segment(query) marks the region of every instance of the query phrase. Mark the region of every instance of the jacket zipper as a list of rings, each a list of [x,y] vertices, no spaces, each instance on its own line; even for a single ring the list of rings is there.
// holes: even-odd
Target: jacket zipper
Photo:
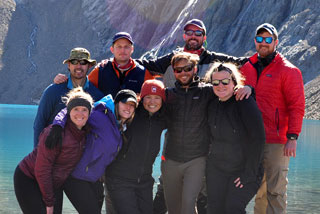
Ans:
[[[277,136],[279,136],[279,112],[278,108],[276,108],[275,115],[275,123],[277,130]]]

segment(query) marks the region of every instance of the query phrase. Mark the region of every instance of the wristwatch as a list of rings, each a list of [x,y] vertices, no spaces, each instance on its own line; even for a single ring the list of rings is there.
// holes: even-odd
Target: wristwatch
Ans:
[[[297,140],[298,136],[299,135],[293,134],[287,134],[287,139],[292,140]]]

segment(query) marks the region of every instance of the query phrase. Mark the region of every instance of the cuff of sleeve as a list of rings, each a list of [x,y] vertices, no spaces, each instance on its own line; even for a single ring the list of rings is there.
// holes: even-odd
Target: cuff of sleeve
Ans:
[[[291,134],[289,133],[285,136],[287,136],[287,139],[292,140],[297,140],[298,139],[298,135],[296,134]]]

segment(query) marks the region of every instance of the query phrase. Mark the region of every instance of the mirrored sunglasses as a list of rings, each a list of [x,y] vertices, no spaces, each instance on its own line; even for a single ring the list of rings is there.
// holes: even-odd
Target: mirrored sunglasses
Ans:
[[[80,65],[87,65],[89,62],[85,60],[81,60],[73,59],[74,60],[70,60],[70,63],[73,65],[78,65],[76,64],[80,63]]]
[[[231,80],[231,78],[227,78],[220,80],[216,79],[212,80],[212,82],[213,86],[217,86],[221,83],[224,85],[229,85],[229,84]]]
[[[205,34],[204,33],[204,32],[200,30],[192,31],[194,30],[188,30],[184,32],[186,33],[185,34],[189,36],[190,36],[194,35],[199,37]]]
[[[186,65],[188,66],[180,67],[175,67],[174,69],[174,73],[181,73],[182,71],[187,72],[189,72],[193,70],[194,66],[195,65]]]
[[[265,43],[270,44],[272,43],[273,39],[272,37],[266,37],[256,36],[255,39],[257,43],[262,43],[264,39]]]

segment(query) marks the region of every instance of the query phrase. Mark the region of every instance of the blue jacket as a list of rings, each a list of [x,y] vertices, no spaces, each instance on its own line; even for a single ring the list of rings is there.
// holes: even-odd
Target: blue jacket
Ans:
[[[103,100],[98,102],[94,108],[89,118],[88,122],[91,127],[91,131],[87,136],[86,142],[86,146],[82,157],[72,173],[72,177],[79,179],[92,182],[96,182],[104,173],[106,168],[115,158],[121,148],[122,144],[122,140],[121,136],[116,119],[112,111],[106,106],[114,105],[110,101],[110,99],[104,99],[111,97],[107,96],[103,98]],[[57,125],[64,126],[66,121],[66,111],[61,111],[54,120],[53,124]]]
[[[71,78],[69,78],[68,82],[60,84],[52,84],[47,87],[43,93],[40,101],[38,109],[37,114],[34,121],[34,147],[38,146],[38,139],[41,132],[44,128],[51,124],[54,118],[60,110],[64,108],[65,105],[60,98],[64,96],[73,88]],[[87,79],[85,84],[83,88],[87,92],[92,96],[94,100],[100,100],[103,96],[102,92],[101,92],[91,83]]]

